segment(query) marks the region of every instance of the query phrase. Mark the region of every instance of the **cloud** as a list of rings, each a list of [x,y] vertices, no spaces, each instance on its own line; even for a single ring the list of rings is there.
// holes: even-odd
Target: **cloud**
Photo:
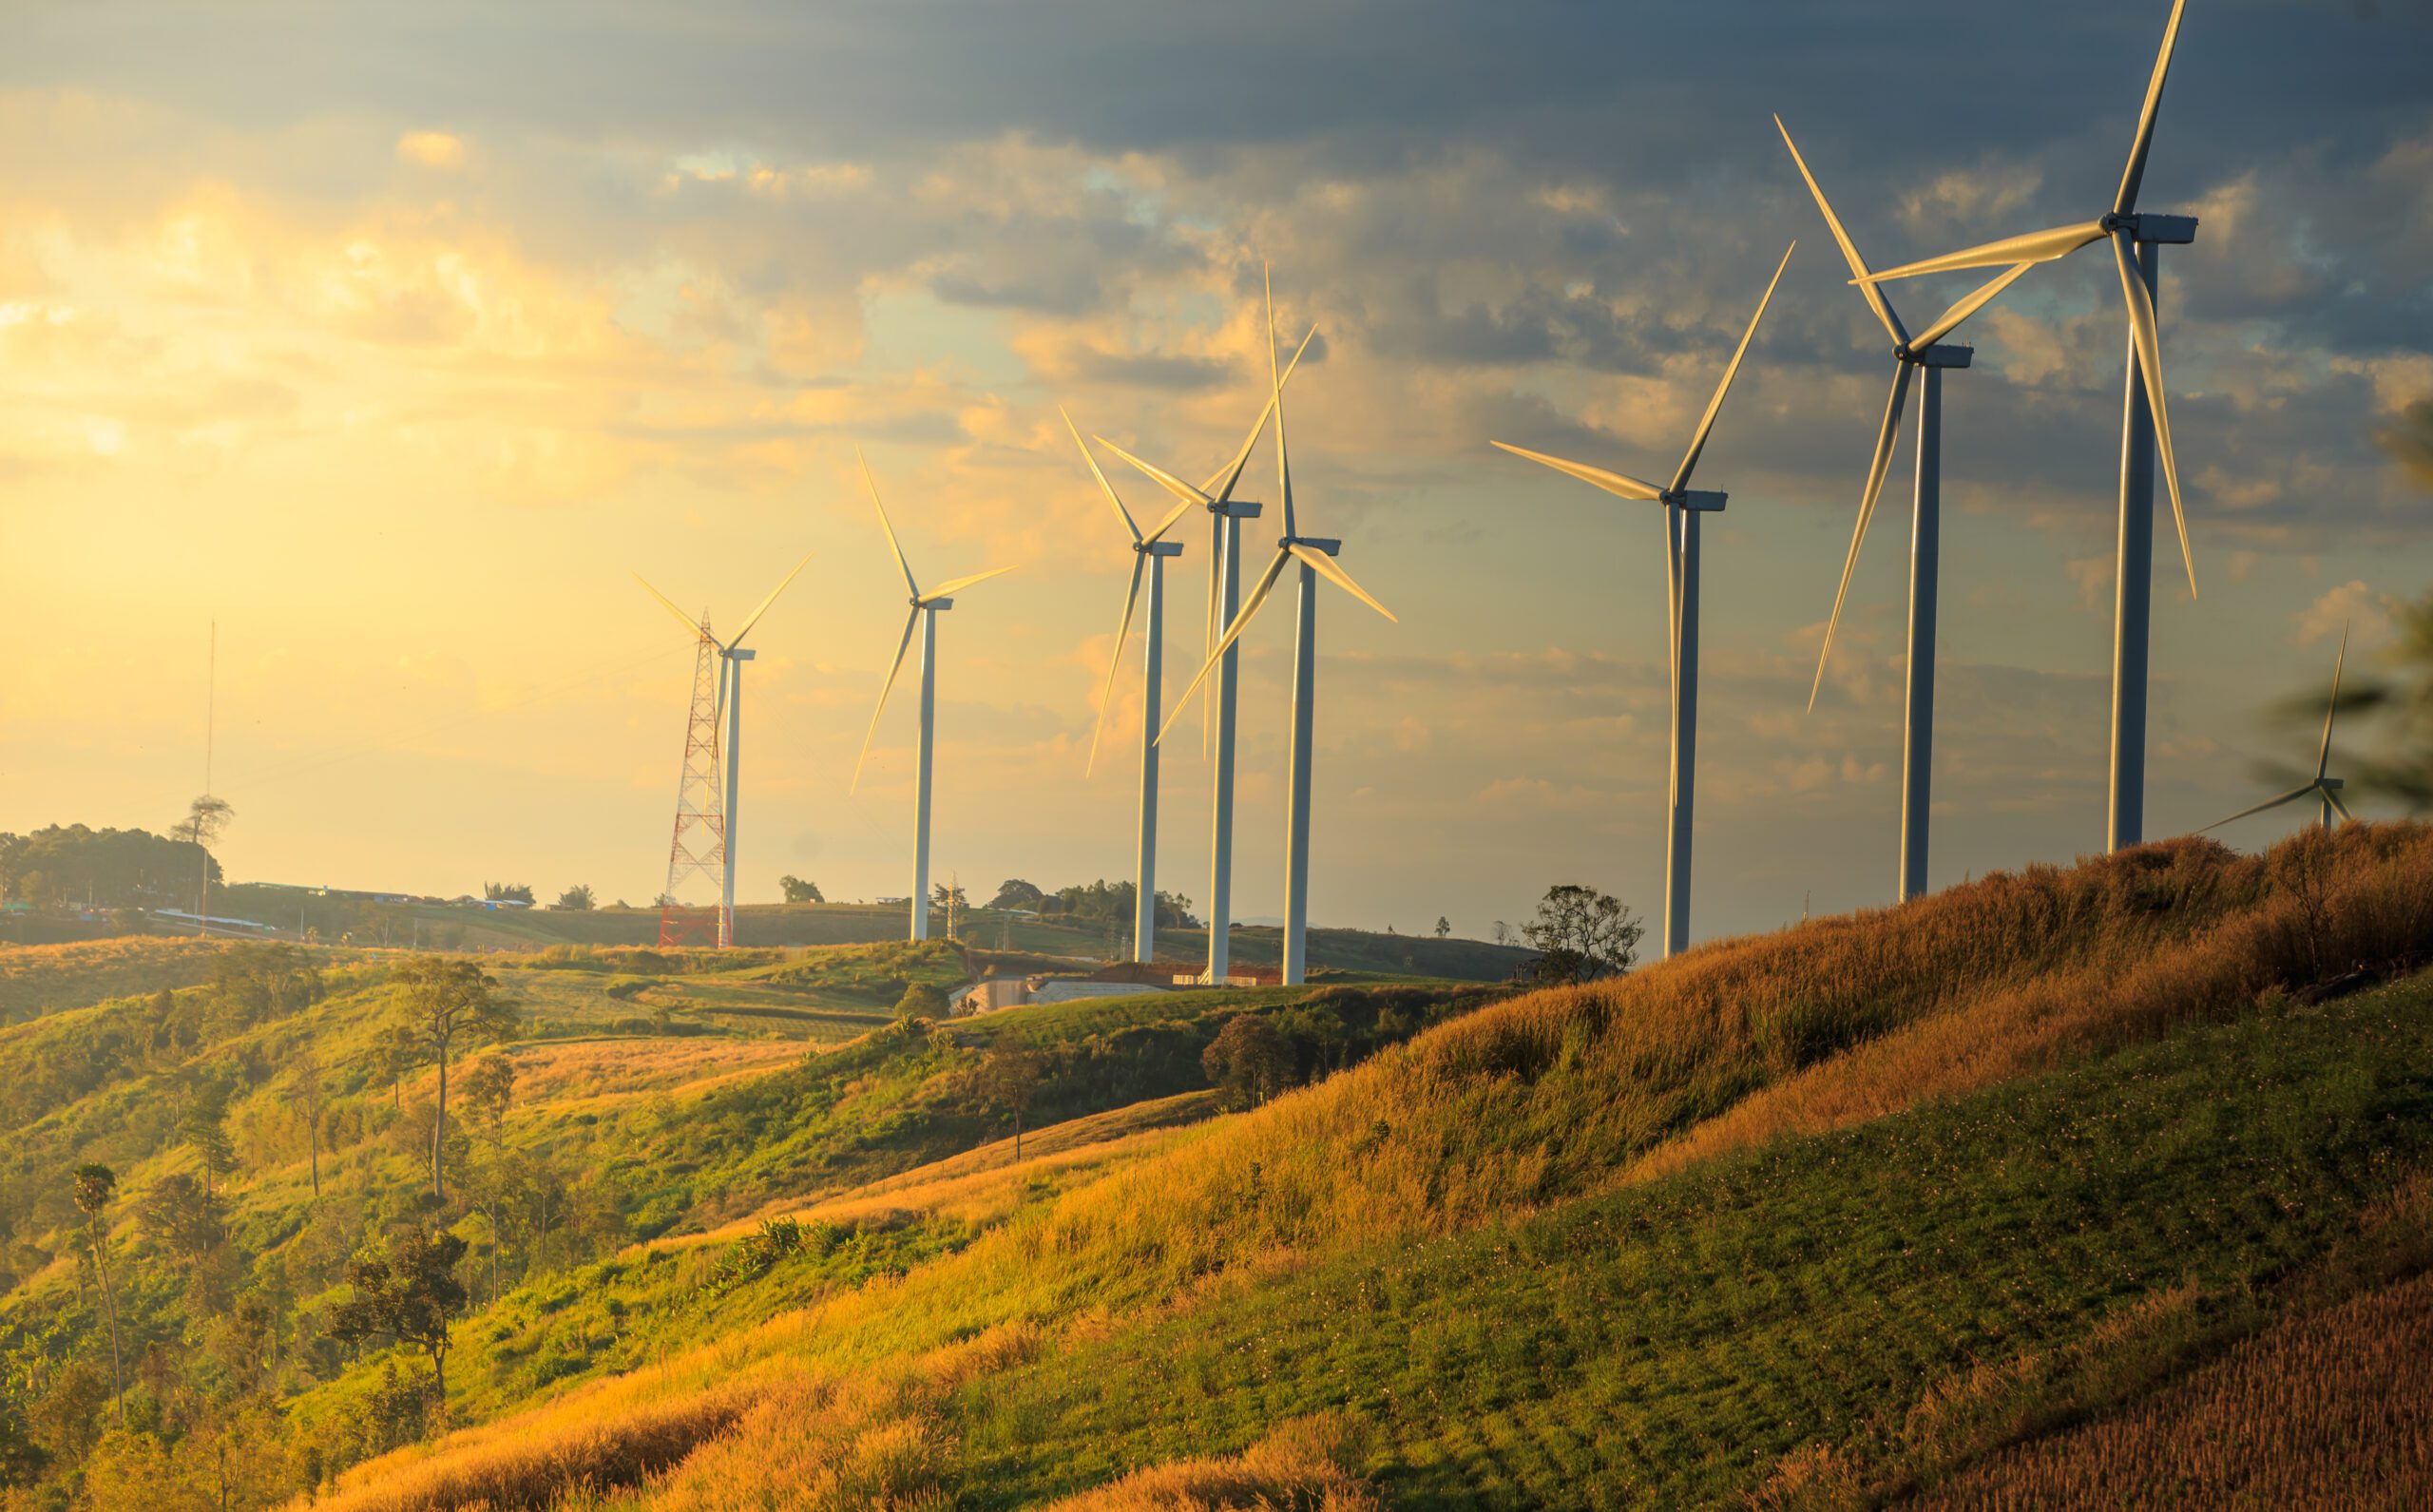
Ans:
[[[466,157],[466,145],[462,139],[445,132],[422,130],[406,132],[397,139],[395,154],[399,162],[432,169],[452,170],[462,166]]]
[[[2375,591],[2361,580],[2352,580],[2324,592],[2290,617],[2295,630],[2294,643],[2304,647],[2328,639],[2336,640],[2346,635],[2359,646],[2372,645],[2388,635],[2397,602],[2392,596]]]

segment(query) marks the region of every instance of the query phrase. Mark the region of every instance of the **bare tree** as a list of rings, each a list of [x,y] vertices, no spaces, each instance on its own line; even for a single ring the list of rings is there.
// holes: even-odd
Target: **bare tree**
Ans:
[[[112,1387],[120,1428],[125,1428],[121,1342],[106,1255],[107,1236],[106,1209],[115,1192],[117,1178],[111,1168],[95,1162],[78,1166],[73,1175],[74,1199],[87,1221],[87,1235],[105,1306],[112,1345]]]
[[[201,852],[199,894],[196,911],[199,917],[207,917],[209,890],[213,864],[210,850],[234,815],[233,806],[224,799],[206,794],[192,800],[186,816],[173,827],[173,837],[195,844]],[[205,930],[208,926],[198,924],[198,931]]]
[[[437,1097],[431,1146],[432,1195],[445,1197],[443,1157],[447,1119],[449,1056],[459,1039],[496,1042],[513,1035],[518,1022],[512,1006],[496,993],[497,983],[473,963],[426,955],[410,959],[393,969],[393,981],[399,989],[398,1015],[418,1051],[429,1053],[437,1062]]]

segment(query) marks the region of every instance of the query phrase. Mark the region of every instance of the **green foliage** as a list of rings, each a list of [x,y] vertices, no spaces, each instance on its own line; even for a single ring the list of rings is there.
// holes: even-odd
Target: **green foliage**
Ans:
[[[1202,1064],[1212,1083],[1225,1094],[1229,1107],[1254,1108],[1292,1084],[1295,1058],[1286,1040],[1268,1018],[1251,1012],[1233,1016],[1202,1053]]]
[[[894,1016],[898,1023],[933,1022],[947,1017],[951,1008],[946,990],[931,983],[915,982],[906,987],[894,1007]]]
[[[1541,954],[1530,969],[1534,980],[1546,983],[1574,983],[1591,981],[1627,971],[1636,960],[1644,927],[1619,899],[1591,888],[1575,885],[1555,885],[1541,901],[1534,918],[1521,928],[1522,936]]]
[[[537,901],[529,884],[484,882],[483,896],[488,901],[508,901],[517,902],[529,906]]]
[[[452,1318],[469,1297],[455,1272],[468,1248],[467,1241],[451,1233],[411,1227],[395,1232],[380,1249],[360,1253],[346,1265],[346,1280],[354,1295],[330,1306],[324,1327],[330,1337],[352,1345],[382,1340],[422,1351],[432,1364],[436,1397],[446,1400],[445,1361],[452,1343]]]
[[[820,904],[826,901],[819,888],[814,882],[787,873],[778,880],[784,902],[789,905]]]
[[[588,885],[577,884],[565,889],[560,894],[554,906],[557,909],[568,911],[588,911],[596,908],[596,894]]]
[[[51,826],[22,835],[0,833],[0,895],[43,906],[160,907],[191,908],[206,867],[215,884],[220,878],[219,864],[191,839],[171,839],[140,829],[94,831],[82,825]]]

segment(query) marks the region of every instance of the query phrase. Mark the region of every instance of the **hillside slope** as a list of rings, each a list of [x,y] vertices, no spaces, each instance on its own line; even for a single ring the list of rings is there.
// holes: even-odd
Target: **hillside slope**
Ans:
[[[2433,831],[2385,825],[2298,836],[2260,859],[2194,840],[1986,880],[1897,909],[1709,947],[1614,984],[1533,995],[1470,1014],[1307,1090],[1197,1129],[1021,1206],[963,1245],[880,1279],[826,1289],[802,1307],[348,1474],[330,1500],[339,1507],[541,1506],[583,1484],[587,1504],[736,1506],[776,1492],[802,1505],[1153,1504],[1157,1484],[1199,1486],[1209,1506],[1326,1495],[1400,1506],[1868,1504],[2003,1469],[2006,1445],[2136,1401],[2154,1383],[2259,1332],[2408,1278],[2425,1266],[2423,1173],[2433,1155],[2433,986],[2408,975],[2433,958]]]

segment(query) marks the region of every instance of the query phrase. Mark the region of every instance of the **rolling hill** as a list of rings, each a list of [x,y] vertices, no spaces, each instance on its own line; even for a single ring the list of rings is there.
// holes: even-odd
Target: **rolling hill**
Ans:
[[[295,1153],[253,1134],[223,1187],[227,1257],[176,1268],[171,1225],[137,1215],[114,1238],[121,1322],[145,1361],[124,1431],[90,1388],[74,1493],[85,1501],[231,1476],[245,1505],[309,1488],[332,1507],[1019,1507],[1992,1506],[2059,1503],[2099,1486],[2127,1504],[2411,1504],[2433,1493],[2433,1403],[2421,1387],[2433,1305],[2433,830],[2361,825],[2246,857],[2194,840],[1979,881],[1906,906],[1729,941],[1611,982],[1523,994],[1408,982],[1047,1004],[952,1024],[895,1026],[877,1000],[923,960],[864,953],[643,978],[568,958],[497,972],[529,1005],[510,1109],[469,1141],[451,1205],[417,1198],[415,1081],[348,1072],[340,1102],[363,1132],[326,1155],[317,1199]],[[198,1158],[153,1106],[198,1060],[238,1066],[229,1127],[270,1130],[299,1045],[352,1066],[376,1040],[387,993],[379,963],[331,963],[310,1006],[206,1036],[171,1066],[134,1063],[21,1113],[1,1193],[18,1243],[52,1256],[17,1276],[0,1313],[54,1383],[13,1406],[26,1437],[60,1464],[60,1381],[106,1358],[59,1173],[98,1152],[142,1191]],[[322,1325],[361,1285],[350,1247],[436,1225],[468,1239],[443,1406],[418,1352],[335,1343]],[[33,1065],[151,1010],[128,999],[41,1016],[0,1043]],[[1246,1013],[1288,1062],[1270,1081],[1212,1075],[1202,1057]],[[850,1039],[730,1011],[766,992],[870,1017]],[[557,1173],[558,1226],[517,1225],[540,1163]],[[247,1298],[284,1305],[250,1354],[226,1345]],[[223,1300],[194,1278],[215,1264],[233,1273]]]

